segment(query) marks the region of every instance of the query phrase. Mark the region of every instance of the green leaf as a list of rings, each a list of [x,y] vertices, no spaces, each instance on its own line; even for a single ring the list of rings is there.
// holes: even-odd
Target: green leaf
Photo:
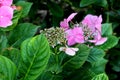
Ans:
[[[103,7],[107,7],[108,5],[108,4],[107,0],[97,0],[97,2],[95,2],[95,5]]]
[[[23,24],[19,24],[13,31],[12,30],[9,36],[9,44],[10,44],[14,47],[19,47],[20,44],[26,39],[30,37],[34,36],[38,28],[39,27],[30,23],[21,23]]]
[[[80,7],[85,7],[92,4],[96,2],[98,0],[81,0],[80,5]]]
[[[93,76],[94,77],[96,75],[91,69],[90,71],[91,65],[89,63],[85,63],[82,67],[78,69],[73,71],[70,75],[66,76],[64,77],[66,77],[65,80],[91,80]]]
[[[21,15],[22,13],[21,18],[22,18],[27,16],[29,12],[32,5],[32,3],[23,1],[20,1],[16,3],[16,6],[21,6],[22,8],[21,13],[22,11]]]
[[[95,48],[92,48],[90,51],[87,61],[91,63],[98,61],[102,58],[103,58],[105,54],[103,50]]]
[[[112,24],[110,23],[104,23],[106,24],[102,24],[102,35],[104,36],[108,36],[112,35],[113,31],[112,30]]]
[[[62,76],[58,74],[54,75],[56,74],[49,72],[45,72],[41,74],[41,76],[36,80],[63,80],[63,76]]]
[[[104,73],[97,75],[90,80],[109,80],[107,75]]]
[[[53,15],[54,16],[58,17],[62,17],[63,15],[63,10],[58,4],[48,1],[47,5],[49,9]]]
[[[71,72],[71,73],[67,71],[65,71],[69,73],[67,73],[63,72],[66,74],[70,74],[64,77],[66,77],[65,80],[90,80],[95,76],[97,75],[105,72],[105,67],[107,60],[106,60],[102,58],[101,59],[101,60],[94,62],[92,63],[94,64],[92,64],[88,62],[85,63],[82,67]]]
[[[16,48],[8,47],[10,48],[6,48],[3,52],[3,55],[10,59],[12,60],[10,61],[13,61],[16,65],[17,66],[18,66],[20,59],[20,50]]]
[[[79,68],[84,64],[88,57],[90,49],[86,46],[87,45],[82,44],[76,47],[80,48],[79,49],[79,50],[76,54],[76,55],[72,57],[63,64],[63,66],[67,69],[78,69]]]
[[[110,57],[109,55],[110,62],[110,65],[114,71],[119,72],[120,72],[120,50],[117,48],[113,48],[109,50]],[[114,53],[114,54],[113,55],[113,53]]]
[[[6,37],[7,36],[1,35],[0,38],[0,54],[1,54],[3,50],[7,47],[7,43],[8,41]]]
[[[61,61],[60,60],[65,56],[60,57],[60,55],[63,53],[59,54],[55,54],[57,55],[51,54],[48,65],[47,66],[46,71],[48,71],[53,72],[57,74],[61,72],[62,72],[61,63],[60,65]]]
[[[36,36],[32,38],[26,40],[22,43],[21,48],[21,60],[22,60],[20,64],[18,64],[22,66],[19,67],[19,71],[21,75],[20,76],[22,80],[34,80],[42,73],[46,66],[48,62],[50,55],[50,50],[47,39],[46,39],[44,35],[39,35],[37,36]]]
[[[90,69],[96,74],[102,73],[105,72],[105,68],[106,64],[108,61],[106,59],[102,58],[99,59],[99,60],[93,63],[91,63],[92,67]]]
[[[16,70],[17,72],[15,64],[10,60],[9,59],[5,57],[0,55],[0,80],[16,80]]]
[[[109,36],[106,42],[103,44],[97,47],[102,49],[104,50],[107,50],[114,47],[116,44],[117,46],[118,40],[119,39],[115,36]]]

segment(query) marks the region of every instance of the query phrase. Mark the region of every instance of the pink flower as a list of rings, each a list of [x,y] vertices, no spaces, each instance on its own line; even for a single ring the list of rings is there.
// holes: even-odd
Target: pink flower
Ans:
[[[69,29],[69,21],[71,21],[77,13],[73,13],[66,19],[63,20],[65,21],[61,21],[60,24],[61,28],[65,29],[65,30]]]
[[[61,21],[60,24],[61,28],[65,29],[66,31],[69,27],[69,25],[67,19],[64,19],[64,21]]]
[[[1,8],[0,6],[0,27],[6,27],[12,25],[12,20],[11,22],[13,15],[13,9],[10,7],[6,6],[2,6]]]
[[[91,42],[95,44],[96,45],[100,45],[107,41],[107,38],[102,38],[100,32],[97,32],[94,37],[94,40],[89,40],[89,42]]]
[[[101,33],[101,27],[102,19],[101,14],[98,18],[98,16],[94,16],[89,14],[83,19],[82,24],[83,24],[88,26],[93,33],[96,29],[100,31]]]
[[[96,45],[100,45],[107,41],[107,38],[103,38],[101,35],[101,24],[102,26],[101,22],[102,24],[102,19],[101,14],[98,18],[98,16],[94,16],[89,14],[90,15],[88,15],[83,19],[82,24],[87,26],[91,31],[90,34],[92,34],[94,39],[92,40],[87,40],[90,42],[94,43]]]
[[[81,27],[75,27],[72,29],[68,29],[66,32],[66,38],[68,42],[69,47],[70,46],[73,45],[77,43],[84,43],[84,32],[83,32]]]
[[[77,53],[75,52],[79,50],[78,48],[74,48],[64,47],[60,47],[59,51],[60,50],[61,51],[65,51],[65,53],[71,56],[73,56]]]
[[[14,0],[0,0],[0,6],[11,6],[11,5],[13,1]]]

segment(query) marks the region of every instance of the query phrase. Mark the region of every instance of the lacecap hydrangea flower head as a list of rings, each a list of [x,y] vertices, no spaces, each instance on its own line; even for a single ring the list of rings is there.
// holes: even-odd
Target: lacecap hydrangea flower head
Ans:
[[[13,0],[0,0],[0,27],[6,28],[7,27],[11,25],[12,25],[13,11],[15,10],[11,7],[12,1]]]
[[[81,22],[73,24],[72,19],[78,14],[76,13],[71,13],[69,17],[64,19],[64,20],[60,22],[60,27],[56,27],[56,28],[53,27],[48,29],[42,30],[41,29],[41,33],[44,33],[47,38],[49,43],[52,47],[53,48],[59,47],[59,51],[63,51],[67,54],[71,56],[74,56],[79,49],[77,47],[73,47],[74,45],[79,44],[86,44],[86,42],[88,46],[92,47],[91,44],[92,42],[96,47],[96,45],[100,45],[106,42],[107,40],[107,38],[106,37],[102,37],[101,32],[102,20],[102,16],[97,16],[89,14],[86,16],[85,17]],[[72,22],[72,23],[70,26],[69,24]],[[90,42],[90,46],[89,44]]]
[[[77,13],[72,13],[68,18],[63,20],[63,21],[60,22],[60,27],[64,29],[65,31],[67,43],[68,46],[72,46],[76,44],[80,44],[89,42],[90,43],[94,43],[96,45],[101,45],[107,41],[107,38],[106,37],[102,37],[101,32],[102,20],[102,16],[100,15],[101,16],[97,16],[89,14],[86,16],[85,17],[82,21],[82,22],[77,23],[73,25],[70,25],[73,27],[71,28],[69,24],[76,14],[77,16]],[[71,55],[73,53],[74,54],[76,53],[74,52],[79,50],[77,49],[74,50],[73,48],[65,47],[67,48],[63,49],[66,53],[67,54]],[[73,52],[71,53],[70,53],[71,50]],[[69,49],[70,51],[68,51]]]

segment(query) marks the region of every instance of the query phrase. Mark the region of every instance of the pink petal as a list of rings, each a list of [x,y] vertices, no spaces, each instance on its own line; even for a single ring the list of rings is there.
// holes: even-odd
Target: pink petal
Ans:
[[[73,31],[72,35],[74,33],[75,34],[79,34],[83,35],[84,33],[81,27],[74,27],[72,31]]]
[[[3,6],[11,6],[11,5],[13,1],[14,0],[0,0],[0,5]]]
[[[101,34],[101,29],[102,23],[101,25],[102,21],[102,16],[100,15],[97,20],[96,23],[95,27],[100,31]]]
[[[107,38],[102,38],[96,42],[95,45],[100,45],[106,42],[107,40]]]
[[[71,56],[73,56],[77,53],[75,52],[79,50],[78,48],[74,48],[64,47],[60,47],[59,50],[61,51],[65,51],[65,53]]]
[[[71,21],[77,13],[73,13],[67,18],[67,22]]]
[[[11,20],[13,16],[13,9],[11,7],[7,6],[3,6],[1,7],[0,8],[0,27],[6,27],[12,25],[12,20]]]
[[[0,27],[4,27],[5,28],[11,25],[12,25],[12,21],[8,18],[7,17],[3,17],[2,20],[0,17]]]
[[[91,15],[88,14],[87,17],[86,15],[82,22],[82,24],[86,25],[90,24],[90,19]]]
[[[12,19],[13,15],[13,9],[10,7],[6,6],[2,6],[1,8],[0,6],[0,16],[5,16],[11,19]]]
[[[78,52],[78,48],[66,48],[66,49],[65,53],[71,56],[74,56],[76,53],[77,50]]]
[[[69,41],[67,42],[69,46],[74,45],[76,43],[73,36],[70,36],[67,40]]]
[[[102,21],[102,16],[101,14],[98,18],[99,23],[103,22]]]
[[[69,46],[73,45],[77,43],[84,43],[84,34],[83,36],[84,32],[83,32],[81,27],[75,27],[72,29],[70,29],[66,31],[66,36],[68,43]]]
[[[60,27],[66,30],[69,28],[69,23],[68,25],[67,19],[63,19],[65,20],[60,22]]]
[[[77,48],[71,48],[72,50],[76,51],[80,50]]]
[[[92,43],[96,43],[96,40],[87,40]]]
[[[80,35],[76,37],[75,40],[77,43],[84,43],[84,39],[83,35]]]
[[[96,31],[95,40],[97,40],[101,39],[101,35],[99,31]]]
[[[87,25],[91,30],[93,33],[96,29],[99,30],[101,33],[101,27],[102,19],[101,14],[98,18],[98,16],[91,15],[89,14],[83,19],[82,24]]]

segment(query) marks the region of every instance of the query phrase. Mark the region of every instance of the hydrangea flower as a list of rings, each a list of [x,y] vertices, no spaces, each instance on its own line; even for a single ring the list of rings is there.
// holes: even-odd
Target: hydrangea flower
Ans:
[[[95,32],[96,29],[100,31],[101,32],[102,19],[101,14],[98,18],[98,16],[94,16],[94,15],[89,14],[83,19],[82,24],[86,25],[90,28],[92,32]]]
[[[65,20],[60,22],[60,27],[66,30],[69,29],[69,23],[74,17],[77,13],[72,13],[67,19],[63,19]]]
[[[0,0],[0,7],[3,6],[11,6],[11,5],[13,1],[14,0]]]
[[[0,9],[0,27],[4,27],[4,28],[8,26],[12,25],[12,21],[13,13],[13,9],[11,7],[7,6],[1,6]]]
[[[100,45],[107,41],[107,40],[106,36],[105,38],[101,37],[101,36],[100,32],[97,32],[94,37],[94,40],[89,40],[89,42],[91,42],[95,44],[96,45]]]
[[[93,39],[94,40],[87,40],[90,42],[95,44],[96,45],[100,45],[107,41],[107,38],[103,38],[101,35],[101,29],[102,23],[102,19],[101,14],[98,18],[98,16],[91,15],[89,14],[83,19],[82,24],[87,26],[91,31],[90,36],[92,33]]]
[[[84,32],[83,32],[81,27],[75,27],[72,29],[68,29],[66,32],[66,38],[69,46],[73,45],[77,43],[84,43]]]
[[[77,48],[65,47],[60,47],[60,49],[58,50],[63,51],[67,54],[71,56],[74,56],[76,53],[76,51],[80,50]]]

